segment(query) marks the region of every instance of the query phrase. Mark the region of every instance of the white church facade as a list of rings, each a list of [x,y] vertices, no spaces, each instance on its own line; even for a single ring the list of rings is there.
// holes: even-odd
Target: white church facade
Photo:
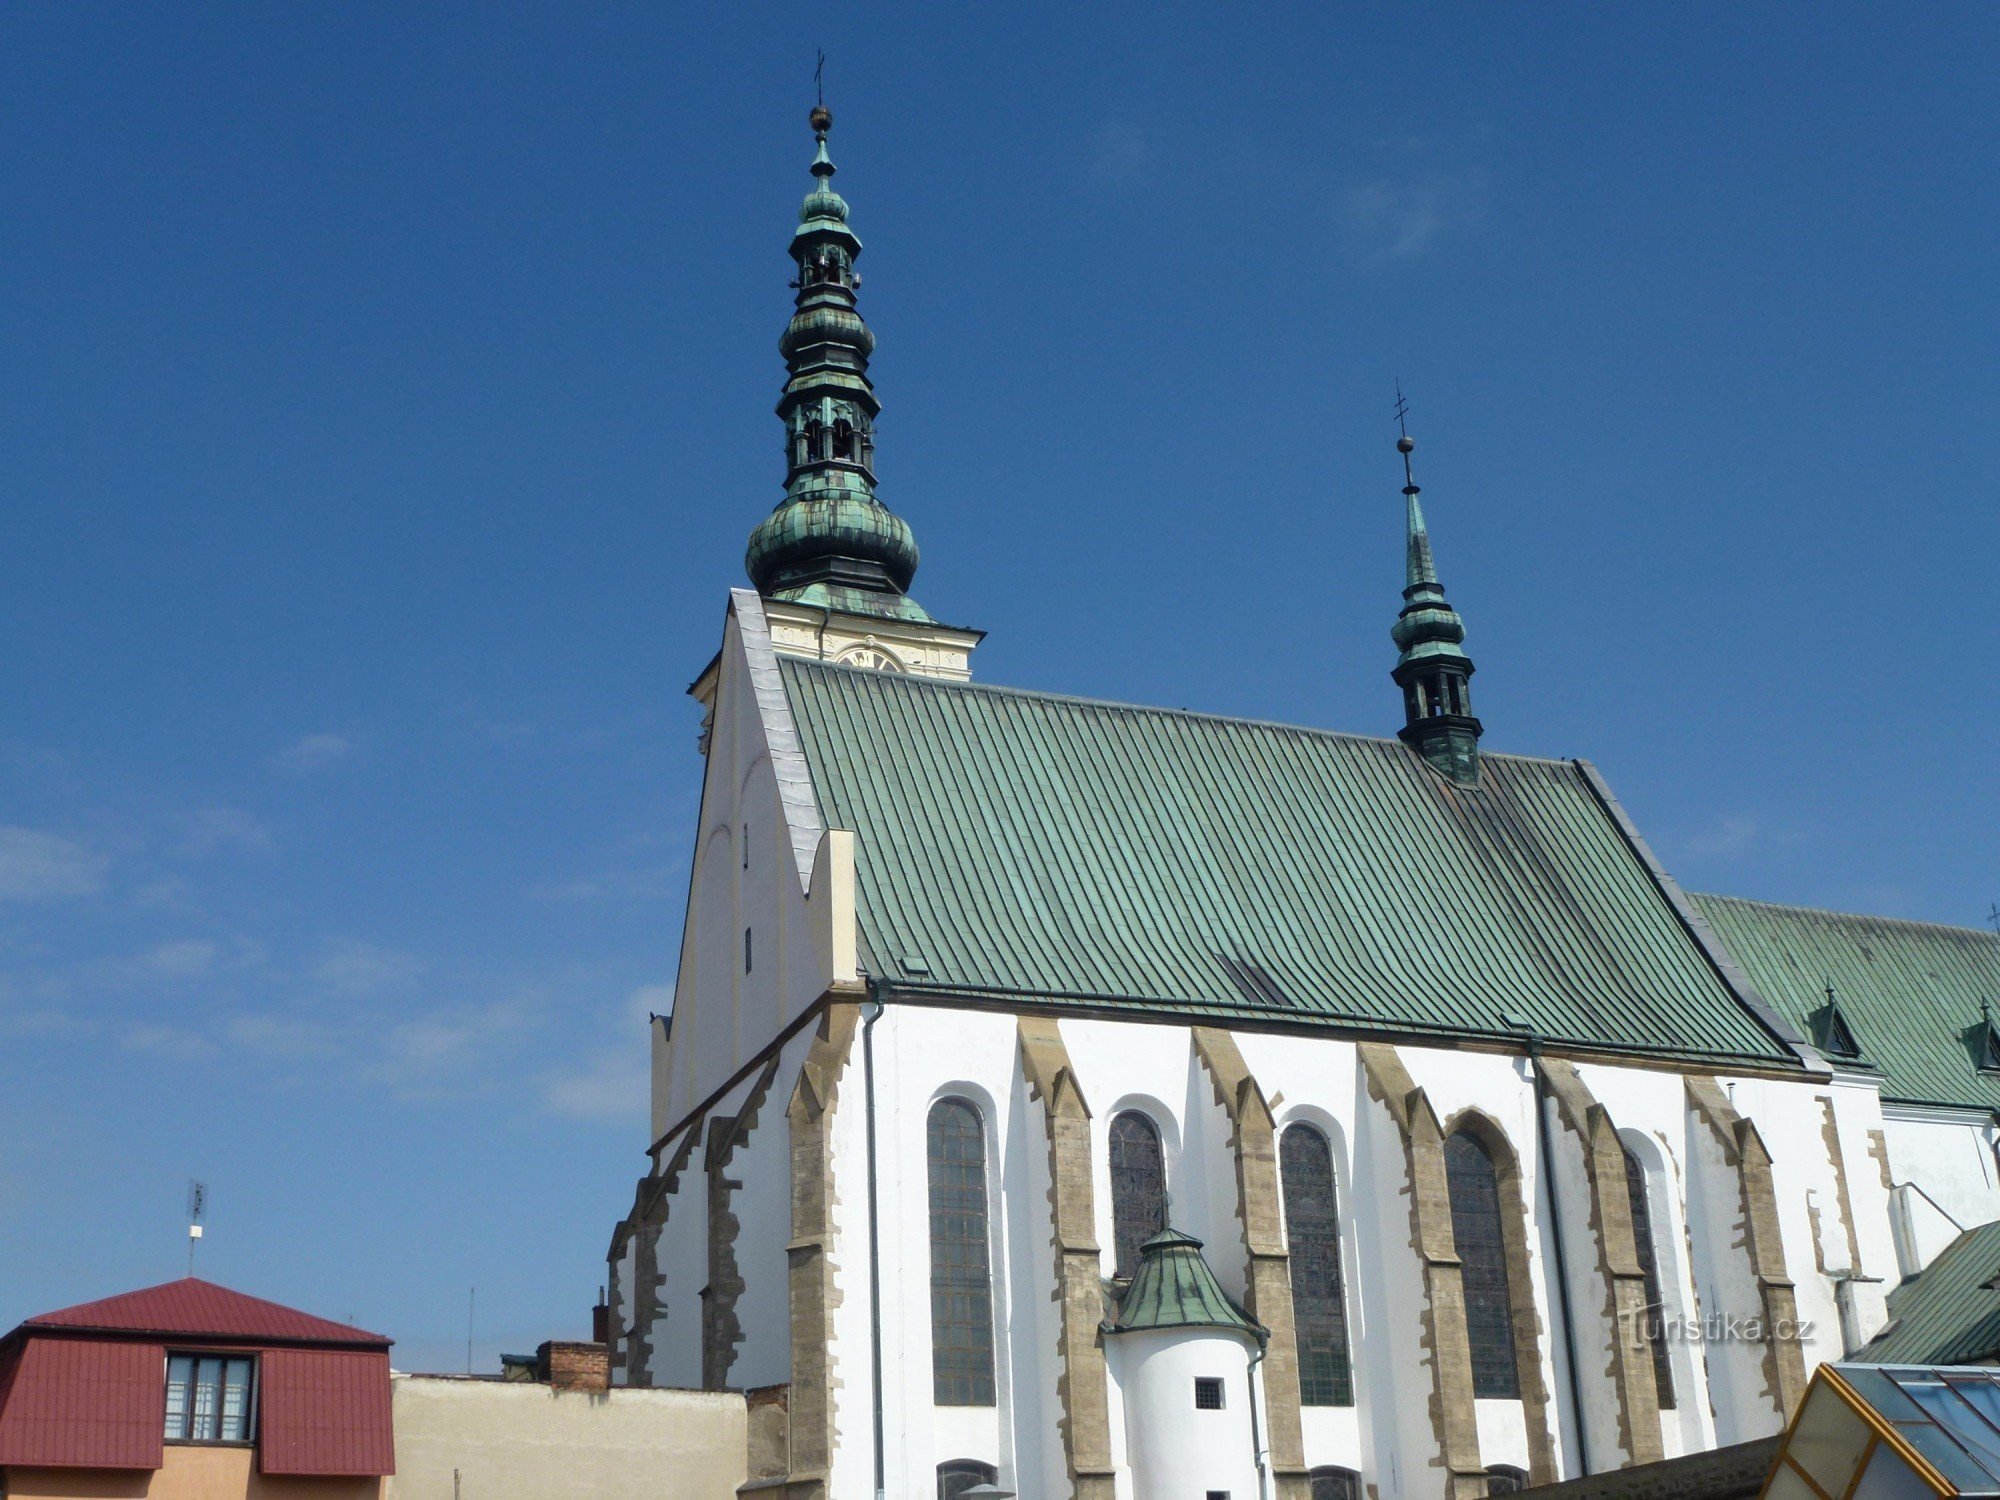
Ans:
[[[941,625],[907,594],[917,559],[908,528],[874,496],[872,339],[855,309],[854,238],[815,111],[819,149],[796,237],[798,308],[785,334],[788,495],[751,537],[751,588],[729,593],[718,654],[696,681],[706,770],[673,1012],[654,1027],[651,1165],[610,1245],[613,1380],[751,1393],[751,1494],[843,1500],[989,1493],[1086,1500],[1460,1500],[1730,1445],[1779,1431],[1817,1363],[1851,1357],[1885,1328],[1887,1293],[1967,1228],[2000,1218],[2000,1042],[1980,998],[2000,989],[2000,940],[1981,932],[1687,894],[1671,879],[1593,767],[1483,749],[1461,623],[1439,584],[1405,442],[1409,580],[1394,633],[1405,726],[1393,740],[1018,691],[975,680],[977,632]]]

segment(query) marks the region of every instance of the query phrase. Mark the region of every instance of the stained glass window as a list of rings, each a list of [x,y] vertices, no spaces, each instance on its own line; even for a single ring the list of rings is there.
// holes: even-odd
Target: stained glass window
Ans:
[[[1487,1148],[1473,1135],[1460,1130],[1446,1142],[1445,1157],[1454,1234],[1461,1265],[1475,1397],[1517,1399],[1520,1393],[1514,1344],[1511,1291],[1509,1283],[1496,1170]]]
[[[927,1132],[929,1191],[934,1401],[941,1406],[988,1406],[995,1405],[994,1364],[986,1173],[982,1125],[977,1111],[963,1099],[942,1099],[931,1109]]]
[[[1115,1276],[1128,1279],[1137,1271],[1139,1246],[1167,1227],[1166,1186],[1162,1145],[1157,1127],[1142,1113],[1128,1110],[1112,1119],[1109,1132],[1109,1160],[1114,1232]]]
[[[1674,1409],[1675,1399],[1664,1318],[1664,1310],[1644,1167],[1634,1152],[1627,1148],[1624,1153],[1627,1187],[1638,1260],[1642,1270],[1646,1304],[1643,1331],[1650,1347],[1660,1409]]]
[[[1353,1403],[1336,1193],[1330,1147],[1324,1134],[1301,1123],[1285,1130],[1280,1143],[1280,1161],[1298,1353],[1301,1402],[1309,1406],[1349,1406]]]
[[[1359,1500],[1359,1477],[1354,1471],[1334,1466],[1320,1466],[1312,1469],[1309,1474],[1310,1500]]]

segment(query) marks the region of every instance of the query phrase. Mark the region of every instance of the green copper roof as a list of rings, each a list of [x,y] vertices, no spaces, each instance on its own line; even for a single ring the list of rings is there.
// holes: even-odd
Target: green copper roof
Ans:
[[[1966,1364],[2000,1358],[2000,1292],[1992,1285],[2000,1275],[2000,1221],[1973,1227],[1945,1248],[1919,1275],[1889,1293],[1888,1308],[1891,1321],[1876,1338],[1851,1357],[1858,1362],[1893,1364]]]
[[[826,824],[857,832],[860,925],[870,972],[905,989],[1141,1007],[1189,1016],[1278,1018],[1402,1033],[1517,1037],[1524,1021],[1552,1044],[1786,1066],[1794,1056],[1737,1001],[1578,763],[1489,755],[1478,787],[1455,786],[1399,742],[780,659],[782,676]]]
[[[1897,1101],[2000,1109],[2000,1078],[1978,1069],[1984,1038],[1981,1001],[2000,1003],[2000,936],[1980,930],[1794,907],[1698,894],[1691,899],[1767,1001],[1810,1036],[1822,1036],[1828,984],[1866,1063],[1881,1070],[1883,1097]]]
[[[1112,1320],[1104,1325],[1105,1334],[1207,1326],[1237,1333],[1263,1343],[1269,1333],[1226,1296],[1201,1252],[1202,1241],[1169,1227],[1140,1246],[1140,1262]]]

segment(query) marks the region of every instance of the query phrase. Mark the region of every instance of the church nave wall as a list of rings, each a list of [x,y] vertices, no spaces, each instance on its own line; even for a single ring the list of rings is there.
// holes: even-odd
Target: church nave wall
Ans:
[[[1221,1291],[1268,1325],[1284,1348],[1259,1370],[1260,1416],[1279,1500],[1305,1493],[1308,1471],[1331,1466],[1361,1474],[1380,1500],[1470,1500],[1504,1469],[1537,1479],[1576,1474],[1582,1459],[1556,1267],[1560,1233],[1584,1440],[1592,1469],[1742,1441],[1774,1431],[1812,1363],[1838,1357],[1880,1325],[1880,1296],[1897,1274],[1874,1091],[1850,1082],[1713,1077],[1635,1065],[1546,1059],[1545,1142],[1532,1066],[1524,1055],[891,1002],[870,1028],[858,999],[833,1002],[851,1031],[844,1041],[811,1024],[711,1108],[657,1225],[620,1246],[618,1306],[636,1308],[648,1253],[663,1280],[657,1308],[638,1330],[652,1383],[791,1384],[794,1474],[820,1432],[827,1500],[873,1491],[865,1053],[873,1052],[885,1460],[891,1489],[924,1494],[946,1461],[988,1463],[1022,1493],[1133,1496],[1130,1435],[1159,1414],[1134,1410],[1101,1324],[1131,1204],[1157,1194],[1154,1220],[1197,1237]],[[978,1154],[978,1194],[952,1200],[982,1223],[991,1353],[986,1394],[941,1398],[933,1285],[934,1111],[952,1106],[962,1150]],[[1287,1200],[1283,1142],[1307,1130],[1330,1165],[1346,1388],[1308,1387],[1294,1315],[1305,1243]],[[1623,1332],[1656,1295],[1666,1325],[1661,1347]],[[1467,1210],[1459,1161],[1483,1161],[1487,1208]],[[1791,1341],[1761,1336],[1777,1317],[1807,1328]],[[1480,1312],[1504,1282],[1512,1312]],[[1116,1126],[1141,1113],[1152,1135]]]

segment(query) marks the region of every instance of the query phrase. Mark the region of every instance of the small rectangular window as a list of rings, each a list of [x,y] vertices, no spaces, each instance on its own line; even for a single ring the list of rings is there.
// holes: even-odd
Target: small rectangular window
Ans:
[[[1205,1492],[1205,1500],[1230,1500],[1230,1492],[1209,1490]]]
[[[742,827],[741,833],[742,849],[742,867],[746,872],[749,868],[750,853],[749,838],[750,829],[747,822]]]
[[[752,930],[746,927],[744,935],[744,972],[748,975],[752,970]]]
[[[1223,1381],[1219,1378],[1210,1377],[1197,1377],[1195,1381],[1195,1407],[1199,1410],[1221,1410],[1224,1406]]]
[[[168,1441],[192,1443],[248,1443],[251,1439],[254,1416],[254,1362],[251,1358],[173,1354],[168,1357],[164,1435]]]

